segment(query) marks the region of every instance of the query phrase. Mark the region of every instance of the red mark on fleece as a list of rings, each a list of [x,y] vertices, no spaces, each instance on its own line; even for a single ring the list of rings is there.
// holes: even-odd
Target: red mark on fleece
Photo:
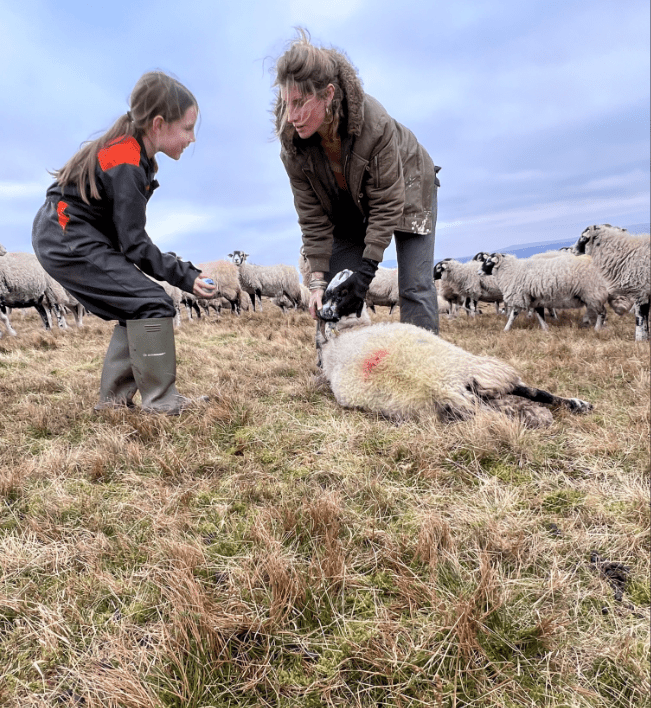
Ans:
[[[389,350],[379,350],[374,353],[370,355],[364,360],[362,365],[365,379],[370,375],[378,364],[389,354]]]

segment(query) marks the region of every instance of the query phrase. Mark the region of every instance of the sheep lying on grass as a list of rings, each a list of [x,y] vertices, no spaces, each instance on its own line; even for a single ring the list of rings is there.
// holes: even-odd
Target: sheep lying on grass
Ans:
[[[635,341],[645,341],[649,339],[649,305],[651,297],[651,247],[648,235],[633,236],[623,229],[605,224],[590,226],[583,231],[574,248],[576,253],[590,255],[596,267],[608,282],[610,291],[620,296],[630,297],[634,300],[636,320]]]
[[[592,409],[591,403],[575,398],[563,398],[542,390],[527,386],[511,366],[496,358],[474,355],[419,327],[401,323],[383,323],[367,326],[353,326],[342,331],[342,325],[350,325],[350,320],[338,322],[337,305],[332,296],[332,289],[349,277],[351,271],[345,270],[337,275],[326,290],[321,315],[323,319],[317,335],[317,344],[323,376],[330,386],[338,403],[344,407],[357,408],[398,420],[434,413],[442,420],[460,420],[469,418],[482,408],[490,408],[521,419],[529,427],[549,426],[553,420],[550,410],[538,404],[564,407],[573,412],[585,412]]]

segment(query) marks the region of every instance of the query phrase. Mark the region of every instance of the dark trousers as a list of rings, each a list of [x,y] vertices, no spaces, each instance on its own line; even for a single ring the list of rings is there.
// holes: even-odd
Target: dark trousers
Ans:
[[[436,192],[433,207],[433,227],[430,234],[420,234],[398,231],[394,232],[397,256],[400,303],[400,321],[416,325],[438,334],[439,324],[437,297],[433,279],[433,269],[436,214]],[[334,229],[333,245],[329,272],[324,275],[328,282],[340,271],[347,268],[354,271],[361,265],[364,249],[364,236],[365,230],[354,233],[341,227]]]
[[[151,280],[110,243],[108,238],[89,224],[71,218],[64,231],[58,221],[55,202],[46,201],[37,214],[33,225],[32,242],[35,254],[45,271],[57,281],[89,311],[105,320],[117,320],[123,324],[128,320],[169,317],[175,317],[175,308],[172,300],[160,285]]]

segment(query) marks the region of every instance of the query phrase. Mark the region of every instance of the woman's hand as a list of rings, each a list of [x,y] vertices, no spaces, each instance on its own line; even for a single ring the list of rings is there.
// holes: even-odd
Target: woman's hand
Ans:
[[[204,279],[206,276],[202,272],[195,280],[193,286],[193,294],[199,298],[211,298],[215,292],[216,288],[215,284],[208,283]]]
[[[310,290],[309,311],[313,319],[318,320],[317,311],[322,309],[322,300],[325,289]]]
[[[317,320],[318,318],[317,311],[322,309],[323,304],[322,301],[325,290],[324,272],[312,272],[308,287],[310,291],[309,311],[313,319]],[[323,287],[318,287],[319,285],[323,285]]]

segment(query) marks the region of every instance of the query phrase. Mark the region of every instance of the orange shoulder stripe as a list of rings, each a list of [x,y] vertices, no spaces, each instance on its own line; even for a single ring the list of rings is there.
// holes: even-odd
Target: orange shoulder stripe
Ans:
[[[140,146],[137,140],[132,136],[127,138],[120,138],[99,150],[97,155],[99,164],[102,170],[105,171],[121,164],[129,164],[137,166],[140,162]]]
[[[69,206],[65,201],[60,200],[57,204],[56,210],[58,215],[58,220],[61,227],[65,231],[67,225],[70,217],[65,213],[65,209]]]

